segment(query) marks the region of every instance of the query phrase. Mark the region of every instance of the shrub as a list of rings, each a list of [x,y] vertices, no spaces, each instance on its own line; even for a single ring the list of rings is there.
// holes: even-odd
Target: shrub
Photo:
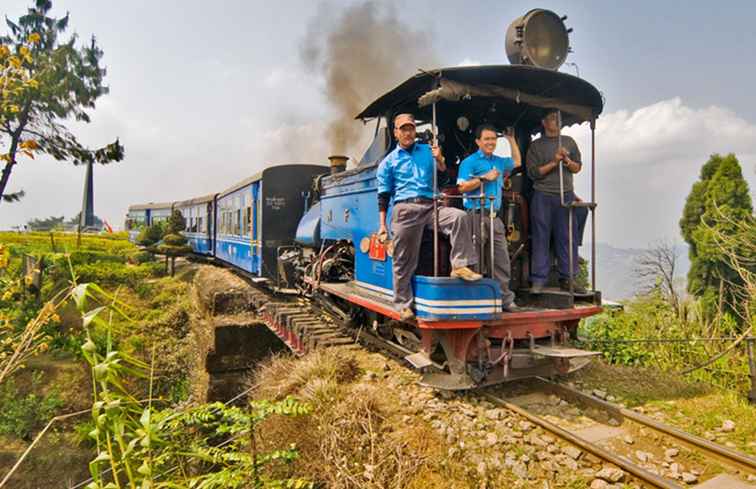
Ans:
[[[34,431],[38,430],[48,422],[64,404],[58,396],[57,392],[53,392],[47,395],[40,395],[33,393],[22,395],[17,388],[14,381],[10,379],[0,385],[0,406],[4,406],[0,411],[0,434],[13,435],[26,440],[30,438]],[[31,391],[38,390],[41,375],[39,371],[32,376]]]
[[[137,250],[128,254],[127,259],[128,263],[133,264],[139,264],[157,261],[154,255],[148,251],[144,250]]]
[[[146,226],[141,230],[136,239],[137,244],[144,246],[151,246],[157,243],[162,239],[164,232],[164,225],[159,222],[149,226]]]

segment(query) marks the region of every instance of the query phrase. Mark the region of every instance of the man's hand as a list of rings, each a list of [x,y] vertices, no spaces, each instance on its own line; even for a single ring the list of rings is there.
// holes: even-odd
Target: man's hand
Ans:
[[[442,153],[440,148],[437,144],[433,144],[431,147],[433,157],[437,163],[438,170],[442,171],[446,171],[445,159]]]
[[[379,242],[384,243],[388,242],[388,232],[386,227],[385,224],[382,224],[379,229],[377,235]]]
[[[479,177],[482,180],[488,181],[490,182],[494,181],[498,178],[499,174],[498,170],[494,168]]]

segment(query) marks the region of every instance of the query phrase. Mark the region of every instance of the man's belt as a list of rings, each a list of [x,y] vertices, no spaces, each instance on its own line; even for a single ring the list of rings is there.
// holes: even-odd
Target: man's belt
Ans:
[[[428,198],[421,197],[417,197],[415,198],[410,198],[397,201],[395,201],[395,204],[404,203],[432,203],[433,201],[432,199]]]

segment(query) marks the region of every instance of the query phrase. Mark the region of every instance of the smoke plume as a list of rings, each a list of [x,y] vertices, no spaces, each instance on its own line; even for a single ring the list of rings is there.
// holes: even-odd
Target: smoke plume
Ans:
[[[415,30],[399,19],[393,4],[369,0],[339,10],[327,4],[321,4],[318,13],[310,23],[300,51],[302,61],[309,72],[324,78],[324,92],[335,113],[333,119],[329,122],[328,137],[332,152],[357,156],[355,152],[363,147],[364,142],[360,136],[364,132],[362,123],[353,119],[357,114],[380,95],[417,73],[418,68],[428,69],[437,67],[437,58],[434,53],[430,33]]]

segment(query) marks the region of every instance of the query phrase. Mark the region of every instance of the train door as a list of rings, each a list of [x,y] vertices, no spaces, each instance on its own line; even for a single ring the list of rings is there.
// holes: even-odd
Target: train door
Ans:
[[[260,188],[263,180],[259,180],[251,184],[251,204],[248,208],[249,214],[251,245],[252,269],[259,277],[262,273],[261,252],[262,254],[261,229]]]

